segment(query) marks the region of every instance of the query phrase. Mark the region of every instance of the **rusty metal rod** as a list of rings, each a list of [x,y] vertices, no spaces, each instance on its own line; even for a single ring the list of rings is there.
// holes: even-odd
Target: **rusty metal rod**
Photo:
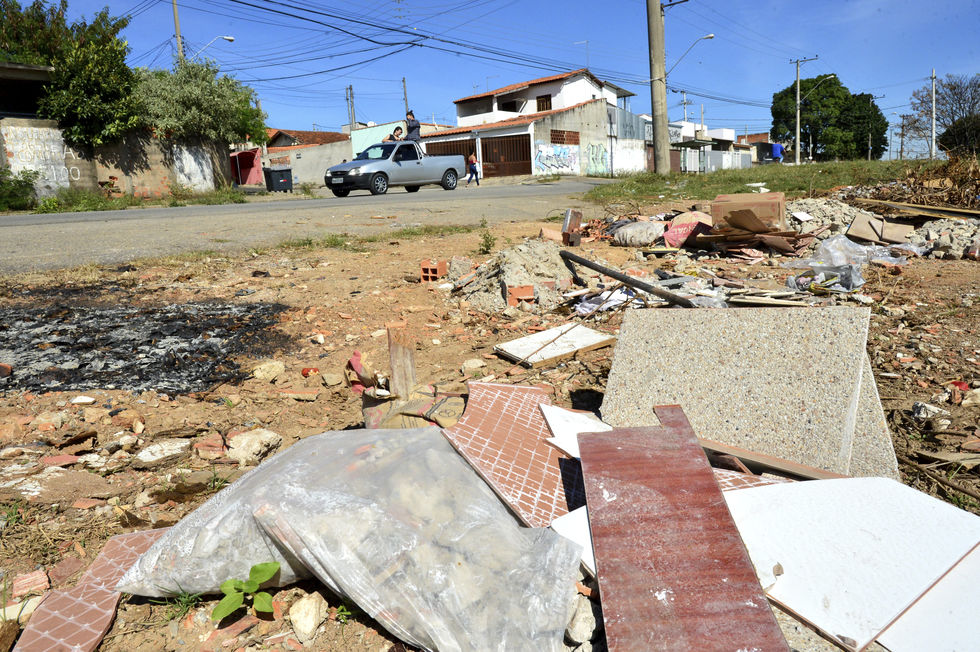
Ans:
[[[628,286],[654,295],[672,304],[687,308],[695,308],[696,306],[692,301],[686,298],[638,280],[634,278],[579,256],[566,250],[561,250],[560,257],[606,275]]]

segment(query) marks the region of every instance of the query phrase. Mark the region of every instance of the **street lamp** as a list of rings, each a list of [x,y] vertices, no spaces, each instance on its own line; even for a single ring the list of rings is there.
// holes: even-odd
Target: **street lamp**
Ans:
[[[646,80],[646,82],[662,81],[666,83],[666,79],[673,70],[700,40],[709,40],[715,37],[714,33],[710,33],[695,40],[668,71],[667,70],[663,77],[659,77]]]
[[[192,59],[196,57],[208,47],[218,39],[222,39],[228,42],[234,42],[235,38],[234,36],[226,35],[221,35],[215,37],[199,50],[191,57]]]
[[[795,158],[795,163],[799,165],[799,150],[800,144],[799,140],[800,128],[800,106],[805,99],[816,90],[818,86],[828,79],[837,77],[835,73],[831,73],[823,77],[804,97],[797,100],[796,105],[796,141],[794,144],[795,150],[794,154]],[[809,156],[812,158],[812,151]]]

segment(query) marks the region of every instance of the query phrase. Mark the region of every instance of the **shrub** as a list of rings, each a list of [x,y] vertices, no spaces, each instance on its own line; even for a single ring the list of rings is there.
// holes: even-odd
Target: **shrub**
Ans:
[[[25,210],[34,206],[36,199],[34,184],[40,175],[37,171],[25,170],[15,174],[7,167],[0,167],[0,210]]]

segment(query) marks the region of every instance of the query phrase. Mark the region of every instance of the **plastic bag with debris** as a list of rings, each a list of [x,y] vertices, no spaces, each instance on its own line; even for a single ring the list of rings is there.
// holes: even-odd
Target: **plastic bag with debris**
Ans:
[[[391,632],[408,643],[430,650],[561,650],[564,630],[570,617],[580,548],[549,530],[522,527],[486,485],[448,443],[436,427],[406,430],[362,430],[326,433],[303,440],[246,475],[170,530],[125,575],[117,589],[142,595],[172,595],[180,591],[213,593],[227,578],[246,577],[252,564],[273,560],[285,562],[277,584],[284,585],[308,569],[334,591],[351,600]]]
[[[641,247],[651,245],[664,235],[665,225],[660,222],[637,221],[624,225],[616,230],[613,235],[613,244],[620,246]]]
[[[811,267],[839,267],[845,265],[861,265],[874,261],[880,261],[891,264],[907,264],[906,257],[893,255],[890,247],[886,247],[874,245],[861,245],[851,240],[844,235],[835,235],[824,240],[814,251],[812,259],[789,261],[783,266],[796,268]]]
[[[808,291],[818,295],[825,295],[831,293],[847,293],[856,290],[865,284],[859,265],[843,265],[835,267],[824,267],[816,266],[797,276],[790,276],[786,282],[787,286],[792,289],[802,291]]]

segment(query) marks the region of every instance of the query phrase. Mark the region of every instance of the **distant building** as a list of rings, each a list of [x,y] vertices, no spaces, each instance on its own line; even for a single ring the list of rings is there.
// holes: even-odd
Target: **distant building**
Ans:
[[[43,94],[43,86],[50,81],[54,67],[0,62],[0,117],[25,118],[36,118],[39,101]]]
[[[422,135],[422,140],[430,154],[477,154],[484,176],[571,174],[608,175],[645,170],[648,166],[648,122],[628,111],[628,101],[633,93],[598,78],[585,68],[513,84],[455,100],[458,127]]]
[[[284,130],[282,129],[266,128],[268,138],[267,147],[285,147],[301,145],[313,146],[327,144],[349,140],[349,135],[340,132],[318,131]]]

